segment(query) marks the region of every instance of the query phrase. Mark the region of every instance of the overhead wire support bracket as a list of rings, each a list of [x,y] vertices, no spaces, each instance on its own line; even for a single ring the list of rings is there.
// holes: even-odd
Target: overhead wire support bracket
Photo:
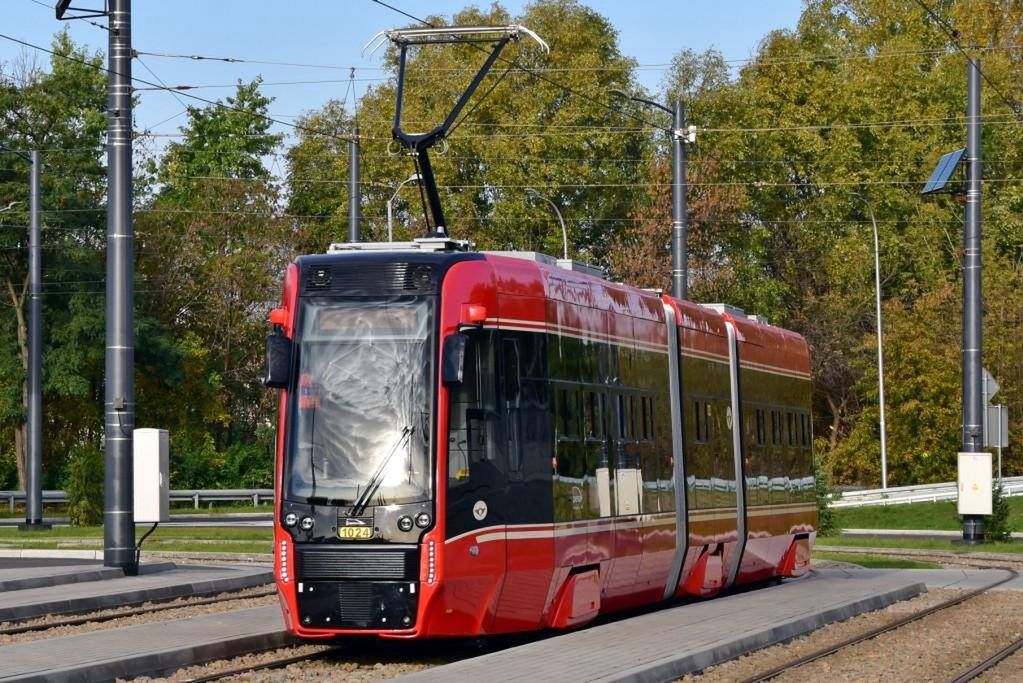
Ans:
[[[427,150],[445,138],[463,109],[491,68],[508,42],[524,35],[535,41],[546,54],[550,47],[534,32],[520,25],[503,26],[469,26],[388,30],[379,33],[365,45],[371,54],[387,39],[399,48],[399,65],[396,91],[397,95],[392,136],[410,151],[420,177],[420,187],[426,196],[435,236],[444,237],[447,232],[437,185]],[[401,123],[408,50],[410,46],[438,44],[475,43],[494,43],[492,51],[442,123],[425,133],[414,133],[403,130]]]

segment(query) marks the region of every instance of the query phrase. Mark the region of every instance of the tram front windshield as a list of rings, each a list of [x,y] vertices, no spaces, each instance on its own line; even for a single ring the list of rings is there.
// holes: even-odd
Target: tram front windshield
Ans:
[[[431,497],[431,480],[429,447],[431,360],[433,356],[432,314],[434,307],[432,297],[403,296],[377,299],[305,299],[301,306],[295,378],[289,395],[290,445],[287,471],[289,499],[322,504],[370,506],[424,501]]]

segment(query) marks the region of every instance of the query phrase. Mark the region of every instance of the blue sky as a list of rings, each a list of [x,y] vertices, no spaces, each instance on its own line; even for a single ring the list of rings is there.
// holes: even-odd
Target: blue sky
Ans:
[[[135,77],[154,80],[143,64],[169,85],[226,85],[261,74],[267,83],[263,91],[276,98],[270,112],[287,120],[344,94],[350,67],[356,67],[356,78],[380,78],[380,56],[363,57],[362,46],[379,30],[409,23],[405,18],[369,0],[261,0],[133,0],[133,43],[136,50],[229,57],[332,66],[336,68],[308,68],[215,62],[203,62],[147,56],[133,66]],[[644,65],[664,65],[684,47],[700,51],[714,46],[729,59],[740,60],[750,57],[765,34],[774,29],[795,27],[802,5],[801,0],[722,0],[716,2],[632,0],[591,0],[586,3],[608,18],[618,30],[622,51]],[[61,24],[54,19],[51,0],[3,0],[3,33],[47,47]],[[136,113],[136,128],[170,133],[184,121],[182,104],[167,92],[143,92]],[[446,0],[387,0],[396,7],[418,16],[453,13],[472,2]],[[80,21],[69,22],[74,40],[106,51],[107,32]],[[0,62],[10,62],[29,50],[0,39]],[[664,72],[660,68],[640,69],[639,78],[648,89],[655,90]],[[191,91],[211,100],[233,93],[232,86]],[[502,4],[515,14],[527,3],[517,0],[505,0]],[[101,7],[103,0],[74,0],[77,7]],[[277,82],[300,80],[322,82],[297,85],[268,85]]]

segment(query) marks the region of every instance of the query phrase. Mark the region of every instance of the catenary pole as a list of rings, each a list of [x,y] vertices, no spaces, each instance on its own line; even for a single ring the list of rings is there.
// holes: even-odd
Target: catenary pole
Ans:
[[[686,190],[686,159],[684,121],[685,114],[682,100],[677,100],[673,111],[672,140],[672,237],[671,241],[672,257],[672,295],[679,299],[688,299],[688,228]]]
[[[359,131],[357,127],[349,141],[350,161],[349,166],[349,242],[360,242],[361,203],[359,146]]]
[[[131,0],[109,0],[109,67],[107,108],[108,118],[108,186],[106,282],[105,431],[104,565],[122,568],[127,575],[136,574],[132,481],[132,437],[135,424],[133,308],[132,132],[131,47]]]
[[[962,450],[967,453],[980,453],[984,447],[982,441],[984,408],[982,400],[982,333],[981,208],[981,78],[979,62],[970,59],[968,66],[968,73],[966,194],[964,222],[964,260],[963,283],[964,290],[962,371],[963,375],[963,417]],[[976,543],[984,538],[984,518],[979,515],[963,515],[963,540]]]
[[[35,150],[30,153],[31,168],[30,179],[29,279],[28,333],[27,342],[29,356],[27,372],[28,385],[26,470],[26,513],[25,524],[19,525],[22,530],[46,529],[51,527],[43,522],[41,472],[42,468],[42,337],[41,282],[41,169],[40,152]]]

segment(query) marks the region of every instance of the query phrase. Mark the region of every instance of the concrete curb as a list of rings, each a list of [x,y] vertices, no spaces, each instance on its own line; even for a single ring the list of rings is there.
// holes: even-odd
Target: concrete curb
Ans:
[[[76,683],[122,679],[130,679],[144,675],[154,677],[166,675],[179,669],[215,660],[235,657],[254,652],[282,647],[296,642],[283,630],[279,632],[226,639],[219,642],[143,654],[117,660],[101,662],[59,670],[48,671],[43,675],[31,675],[12,678],[7,680],[37,683]]]
[[[910,599],[927,591],[923,582],[868,597],[822,612],[780,623],[770,629],[744,638],[679,657],[670,655],[658,661],[644,663],[636,668],[597,680],[609,683],[660,683],[728,661],[749,652],[790,640],[832,623],[842,621],[866,612],[878,610],[900,601]]]
[[[68,550],[46,549],[0,549],[0,558],[64,559],[103,560],[103,551],[87,550]]]
[[[59,599],[52,599],[48,601],[0,608],[0,621],[24,620],[42,616],[89,612],[153,601],[165,601],[177,598],[205,596],[259,586],[273,581],[273,574],[271,570],[262,571],[246,568],[235,576],[192,582],[186,580],[173,585],[137,588],[116,593]],[[179,568],[188,572],[190,567]]]
[[[395,679],[409,683],[443,683],[447,681],[483,678],[527,680],[548,678],[565,682],[652,683],[674,680],[755,650],[791,640],[819,628],[926,593],[926,584],[917,579],[877,581],[872,574],[843,575],[842,580],[851,582],[827,596],[814,597],[822,590],[828,590],[827,576],[811,577],[779,586],[661,610],[603,624],[422,671]],[[786,600],[786,594],[792,597],[793,610],[776,609],[773,604]],[[805,587],[792,593],[796,585]]]
[[[23,590],[121,578],[125,576],[120,568],[97,567],[93,565],[82,565],[59,568],[57,573],[41,574],[36,576],[15,578],[0,582],[0,592]],[[150,564],[140,567],[140,574],[148,574],[176,569],[176,565],[170,562]],[[44,570],[40,569],[35,570],[52,572],[53,568]]]

